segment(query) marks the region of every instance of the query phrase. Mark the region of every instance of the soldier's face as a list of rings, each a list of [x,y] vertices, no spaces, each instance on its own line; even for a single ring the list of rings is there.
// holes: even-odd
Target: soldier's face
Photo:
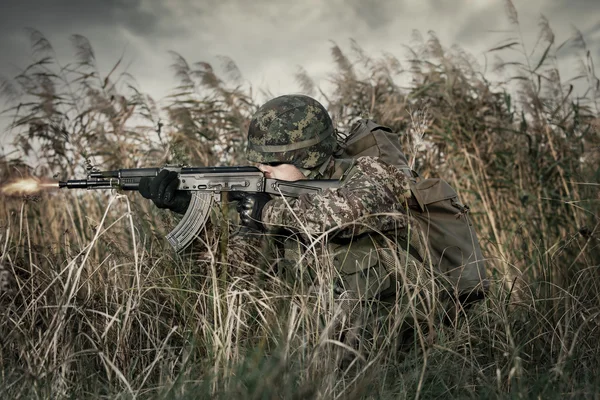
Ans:
[[[268,165],[264,164],[259,164],[258,168],[264,173],[267,178],[282,180],[287,181],[294,181],[306,179],[303,173],[295,166],[291,164]]]

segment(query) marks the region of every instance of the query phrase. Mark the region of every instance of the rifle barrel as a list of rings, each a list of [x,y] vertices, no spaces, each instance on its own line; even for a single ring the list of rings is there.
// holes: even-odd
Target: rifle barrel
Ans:
[[[75,180],[61,181],[57,184],[59,188],[75,189],[109,189],[114,188],[116,189],[120,187],[119,180],[115,179],[114,180],[108,179],[86,179],[82,180]],[[133,189],[125,188],[131,190]]]

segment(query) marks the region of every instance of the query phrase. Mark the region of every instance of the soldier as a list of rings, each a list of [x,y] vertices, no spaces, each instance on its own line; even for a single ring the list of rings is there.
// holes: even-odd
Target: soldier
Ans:
[[[318,280],[333,287],[341,314],[349,320],[361,320],[364,303],[372,301],[392,307],[416,293],[412,298],[420,296],[419,310],[430,309],[436,292],[430,268],[424,267],[429,255],[423,233],[409,213],[409,206],[416,202],[411,189],[411,175],[407,165],[394,165],[378,157],[344,158],[344,150],[337,141],[332,121],[325,108],[313,98],[301,95],[286,95],[268,101],[254,115],[249,126],[247,156],[248,160],[259,164],[259,168],[269,178],[291,181],[307,179],[339,179],[342,184],[338,189],[329,189],[320,194],[305,194],[296,199],[270,196],[264,193],[250,194],[232,193],[231,199],[238,202],[237,207],[244,230],[230,241],[228,258],[233,265],[248,259],[258,262],[256,258],[258,241],[267,236],[275,239],[278,254],[274,256],[279,270],[292,281],[306,280],[309,284]],[[158,206],[182,213],[186,211],[189,193],[176,191],[178,182],[176,173],[164,171],[157,178],[140,182],[140,193]],[[481,288],[476,279],[469,289]],[[482,272],[477,265],[477,277],[482,280]],[[371,123],[370,129],[386,128]],[[423,297],[423,290],[430,286],[428,294]],[[330,277],[329,282],[323,282],[324,275]],[[434,271],[442,275],[446,271]]]

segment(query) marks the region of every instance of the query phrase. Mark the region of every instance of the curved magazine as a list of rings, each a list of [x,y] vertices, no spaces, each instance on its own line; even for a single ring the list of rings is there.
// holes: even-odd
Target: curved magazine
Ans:
[[[192,191],[190,204],[185,214],[179,223],[166,237],[169,242],[178,253],[188,247],[200,231],[204,226],[208,218],[213,201],[214,193],[204,193],[197,191]]]

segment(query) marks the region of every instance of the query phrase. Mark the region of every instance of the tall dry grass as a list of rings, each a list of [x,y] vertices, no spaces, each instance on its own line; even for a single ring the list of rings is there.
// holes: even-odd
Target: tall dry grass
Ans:
[[[491,55],[518,48],[521,58],[495,62],[509,77],[503,84],[491,84],[469,55],[457,48],[445,49],[433,32],[425,39],[416,33],[406,62],[389,55],[374,59],[353,42],[349,53],[333,44],[332,92],[322,93],[340,131],[360,116],[368,116],[394,129],[420,175],[445,177],[471,208],[493,283],[489,297],[452,324],[431,324],[407,339],[399,351],[390,340],[419,300],[413,296],[407,305],[398,305],[370,336],[361,336],[360,348],[369,348],[348,365],[341,362],[355,351],[337,338],[329,291],[310,292],[266,270],[259,282],[235,274],[235,265],[225,275],[218,256],[218,237],[204,237],[209,246],[202,261],[188,254],[176,256],[161,237],[173,224],[172,216],[154,209],[137,195],[113,193],[46,193],[25,198],[4,198],[0,210],[1,279],[0,392],[6,398],[505,398],[595,398],[599,384],[600,335],[597,330],[600,314],[599,188],[598,79],[580,33],[573,39],[581,51],[582,76],[591,89],[578,97],[562,79],[556,65],[557,44],[548,23],[542,18],[539,48],[527,49],[518,35],[518,19],[512,3],[506,3],[517,37],[494,46]],[[92,166],[106,168],[158,165],[166,161],[204,164],[245,164],[242,151],[248,120],[257,107],[253,94],[235,82],[239,74],[231,60],[224,60],[225,80],[207,63],[190,64],[174,53],[174,70],[180,82],[164,109],[154,104],[120,68],[118,61],[112,71],[102,77],[95,65],[94,51],[84,38],[75,36],[76,61],[62,65],[54,56],[51,46],[39,32],[30,32],[37,60],[14,79],[1,81],[4,94],[9,96],[15,142],[23,156],[21,161],[2,155],[2,182],[19,175],[60,176],[81,173]],[[314,94],[317,88],[302,69],[297,76],[303,91]],[[395,84],[402,75],[412,78],[408,90]],[[331,281],[324,267],[318,281]]]

